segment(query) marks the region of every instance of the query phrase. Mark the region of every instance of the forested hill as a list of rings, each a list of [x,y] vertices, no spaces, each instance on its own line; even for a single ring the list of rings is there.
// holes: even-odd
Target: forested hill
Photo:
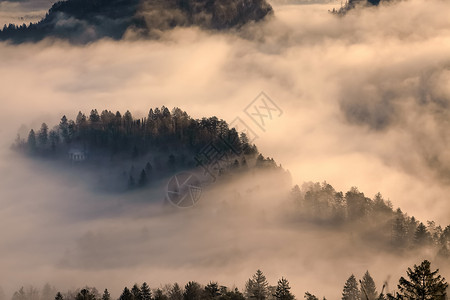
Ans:
[[[26,138],[18,136],[14,146],[17,151],[50,164],[58,164],[58,171],[67,169],[73,172],[80,171],[96,180],[102,177],[108,191],[119,192],[152,187],[160,180],[165,181],[178,172],[196,170],[209,175],[220,182],[240,176],[260,174],[264,177],[271,173],[276,175],[277,187],[281,195],[288,193],[286,186],[291,186],[289,174],[271,158],[263,156],[245,134],[237,132],[235,128],[230,128],[226,121],[214,117],[198,119],[191,118],[186,112],[178,108],[170,110],[164,106],[160,108],[150,109],[146,117],[136,118],[128,111],[123,114],[104,110],[100,113],[94,108],[88,116],[79,111],[74,121],[63,116],[58,124],[51,128],[44,122],[38,130],[30,130]],[[428,249],[437,256],[447,260],[450,256],[450,226],[442,227],[432,221],[422,222],[398,209],[394,209],[392,203],[378,194],[371,199],[354,187],[345,193],[337,191],[329,184],[325,183],[306,183],[291,190],[287,222],[303,222],[351,234],[354,238],[373,249],[406,253]],[[280,195],[278,202],[285,200]],[[279,183],[288,183],[283,186]]]
[[[146,118],[134,118],[129,110],[123,114],[106,110],[100,113],[94,108],[88,116],[81,112],[72,120],[63,115],[59,124],[51,128],[44,122],[38,130],[31,129],[26,138],[18,136],[14,146],[16,150],[34,157],[79,166],[79,169],[90,169],[92,174],[100,171],[103,166],[109,174],[118,175],[109,181],[117,183],[117,177],[128,188],[147,185],[152,178],[161,178],[173,175],[178,171],[200,168],[215,178],[229,173],[244,172],[253,168],[277,170],[287,174],[272,158],[265,158],[258,151],[256,145],[250,143],[245,133],[239,133],[224,121],[215,117],[194,119],[177,107],[171,110],[164,106],[160,108],[150,109]],[[116,188],[122,184],[111,184]]]
[[[162,31],[179,26],[197,26],[207,29],[221,30],[240,26],[253,21],[259,21],[272,12],[272,7],[264,0],[129,0],[64,0],[54,4],[43,19],[37,23],[20,25],[10,24],[0,31],[0,40],[7,40],[17,43],[28,41],[38,41],[48,37],[66,39],[74,43],[87,43],[103,38],[122,39],[126,31],[130,31],[134,37],[157,37]]]
[[[333,9],[331,12],[338,15],[344,15],[349,11],[358,7],[368,7],[377,6],[384,2],[384,3],[392,1],[393,0],[346,0],[345,5],[341,6],[339,10]]]

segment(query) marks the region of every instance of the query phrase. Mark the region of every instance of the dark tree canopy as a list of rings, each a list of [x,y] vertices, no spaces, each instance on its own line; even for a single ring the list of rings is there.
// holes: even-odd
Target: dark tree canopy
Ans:
[[[444,278],[438,275],[439,270],[431,271],[431,264],[427,259],[418,266],[414,264],[414,270],[408,267],[407,273],[408,279],[401,277],[399,281],[398,290],[399,288],[398,299],[403,299],[438,300],[442,300],[446,299],[446,292],[448,285]]]

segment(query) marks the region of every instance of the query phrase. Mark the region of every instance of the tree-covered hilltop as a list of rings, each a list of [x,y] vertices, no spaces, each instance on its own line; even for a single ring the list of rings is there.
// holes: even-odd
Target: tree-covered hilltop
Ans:
[[[426,225],[418,220],[413,216],[409,216],[400,209],[393,209],[393,205],[389,200],[385,200],[381,194],[377,193],[372,199],[367,197],[355,187],[344,193],[336,191],[329,183],[305,183],[301,188],[297,185],[291,190],[291,198],[297,210],[293,215],[293,219],[305,221],[320,225],[330,225],[334,228],[341,226],[342,231],[349,232],[370,247],[403,253],[418,251],[422,249],[431,249],[438,257],[446,259],[450,258],[450,224],[444,228],[432,221],[427,221]]]
[[[391,0],[347,0],[344,5],[342,5],[337,11],[334,7],[330,12],[334,14],[343,16],[344,15],[349,11],[358,7],[371,7],[380,5],[380,3],[393,1]]]
[[[228,123],[216,117],[194,119],[177,107],[171,110],[164,106],[160,108],[150,109],[146,118],[134,118],[129,110],[123,114],[104,110],[100,113],[94,108],[89,115],[79,112],[74,121],[63,115],[59,124],[51,128],[44,122],[38,130],[31,129],[26,138],[18,136],[14,145],[15,149],[36,158],[51,159],[90,168],[94,173],[100,171],[102,167],[108,168],[108,173],[119,175],[111,181],[120,181],[126,188],[144,186],[156,178],[172,175],[177,171],[200,168],[214,177],[248,170],[253,168],[264,169],[277,169],[284,172],[272,158],[264,158],[255,145],[250,143],[245,133],[238,133],[235,128],[229,128]]]
[[[291,291],[291,283],[284,277],[279,278],[275,285],[271,285],[262,271],[258,269],[245,283],[245,287],[242,292],[237,287],[230,288],[215,281],[211,281],[207,284],[203,285],[195,281],[190,281],[181,287],[178,283],[164,285],[158,288],[152,288],[145,282],[141,284],[136,283],[131,287],[124,287],[119,297],[113,298],[107,288],[101,293],[94,287],[86,287],[74,290],[70,290],[65,293],[57,292],[56,288],[46,284],[41,291],[31,285],[26,290],[22,287],[14,293],[11,300],[110,300],[114,299],[121,300],[293,300],[297,298]],[[430,262],[426,259],[419,266],[414,265],[413,269],[408,268],[406,272],[408,278],[400,277],[396,291],[385,291],[385,285],[377,288],[374,280],[367,270],[359,282],[353,274],[345,282],[342,293],[342,300],[418,300],[422,299],[439,300],[447,299],[448,282],[438,274],[439,270],[432,271]],[[306,291],[303,297],[307,300],[319,300],[319,298]],[[301,282],[295,282],[296,285],[301,285]]]
[[[75,43],[87,43],[103,38],[111,38],[117,40],[123,38],[127,30],[131,30],[135,36],[144,37],[157,37],[157,33],[179,26],[198,26],[205,29],[222,30],[241,26],[251,22],[262,20],[265,16],[273,13],[272,7],[264,0],[167,0],[163,1],[157,0],[66,0],[57,2],[52,6],[44,18],[36,23],[24,24],[18,26],[14,24],[5,25],[0,32],[0,40],[7,40],[15,43],[39,41],[47,37],[63,39]]]

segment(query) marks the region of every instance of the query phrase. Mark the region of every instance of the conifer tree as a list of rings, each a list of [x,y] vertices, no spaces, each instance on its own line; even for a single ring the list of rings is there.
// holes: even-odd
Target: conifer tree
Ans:
[[[119,300],[133,300],[133,296],[132,294],[128,288],[129,287],[125,287],[120,297],[119,296]]]
[[[246,284],[246,297],[249,299],[264,300],[267,298],[268,294],[268,283],[265,276],[264,275],[261,270],[258,269],[251,279],[248,280]]]
[[[106,289],[105,289],[103,294],[102,296],[102,300],[111,300],[111,297],[109,291]]]
[[[199,300],[201,297],[202,291],[199,283],[198,283],[194,281],[190,281],[185,285],[185,289],[183,295],[183,299],[186,300]]]
[[[378,296],[377,295],[376,287],[375,283],[373,279],[368,271],[366,271],[361,282],[361,299],[364,300],[376,300]]]
[[[430,266],[431,265],[429,261],[425,260],[418,266],[414,264],[414,270],[408,267],[407,274],[409,280],[402,277],[400,278],[398,287],[399,291],[398,296],[399,299],[441,300],[447,299],[446,296],[446,290],[448,286],[444,278],[437,274],[440,270],[431,271]]]
[[[358,288],[358,284],[354,275],[352,274],[345,283],[342,295],[342,300],[360,300],[360,292]]]
[[[152,296],[150,288],[146,282],[144,282],[141,286],[141,294],[142,300],[152,300]]]
[[[304,298],[307,300],[319,300],[319,298],[312,294],[308,292],[305,292]]]
[[[131,290],[131,293],[133,297],[133,300],[142,300],[141,290],[140,289],[138,285],[136,284],[134,284]]]
[[[169,291],[168,296],[169,296],[169,300],[183,300],[183,292],[178,284],[179,283],[174,283],[172,287]]]
[[[273,296],[278,300],[293,300],[294,298],[293,294],[290,291],[291,288],[287,279],[282,277],[278,282],[275,292],[275,293]]]

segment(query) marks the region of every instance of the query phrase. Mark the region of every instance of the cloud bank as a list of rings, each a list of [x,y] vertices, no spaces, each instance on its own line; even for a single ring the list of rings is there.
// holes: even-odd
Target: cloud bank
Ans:
[[[1,234],[4,241],[0,249],[2,269],[0,283],[9,293],[27,283],[42,285],[46,280],[64,289],[87,284],[112,289],[116,297],[124,285],[147,280],[153,286],[161,283],[218,280],[228,285],[241,285],[258,267],[266,272],[272,284],[281,276],[288,277],[298,298],[307,290],[330,297],[338,297],[343,283],[352,271],[360,275],[368,268],[380,286],[389,274],[394,281],[412,263],[418,263],[421,258],[407,258],[399,264],[397,257],[383,257],[349,248],[350,240],[328,233],[290,228],[265,206],[282,203],[283,195],[268,195],[260,206],[239,207],[237,215],[221,214],[223,198],[204,195],[202,209],[174,214],[166,212],[158,195],[137,194],[122,196],[101,195],[87,189],[83,181],[70,172],[50,169],[45,163],[33,162],[11,153],[9,146],[22,124],[23,132],[44,122],[55,125],[63,113],[73,118],[79,110],[87,112],[93,108],[126,111],[145,117],[149,108],[163,105],[185,109],[194,117],[216,115],[229,121],[241,117],[260,136],[255,141],[264,154],[273,157],[291,171],[294,182],[326,180],[341,191],[356,185],[370,197],[379,191],[397,206],[423,220],[434,219],[446,226],[450,217],[447,195],[449,191],[448,116],[450,67],[449,2],[412,0],[363,10],[354,10],[341,19],[327,13],[331,4],[285,5],[274,3],[275,17],[262,24],[253,24],[237,32],[211,33],[195,28],[179,28],[166,33],[157,41],[128,40],[117,42],[104,40],[83,47],[51,40],[17,46],[0,43],[0,72],[2,110],[0,114],[1,164],[0,201]],[[242,111],[263,89],[283,111],[283,115],[268,122],[265,133]],[[247,195],[243,187],[242,198],[257,200],[259,195]]]

